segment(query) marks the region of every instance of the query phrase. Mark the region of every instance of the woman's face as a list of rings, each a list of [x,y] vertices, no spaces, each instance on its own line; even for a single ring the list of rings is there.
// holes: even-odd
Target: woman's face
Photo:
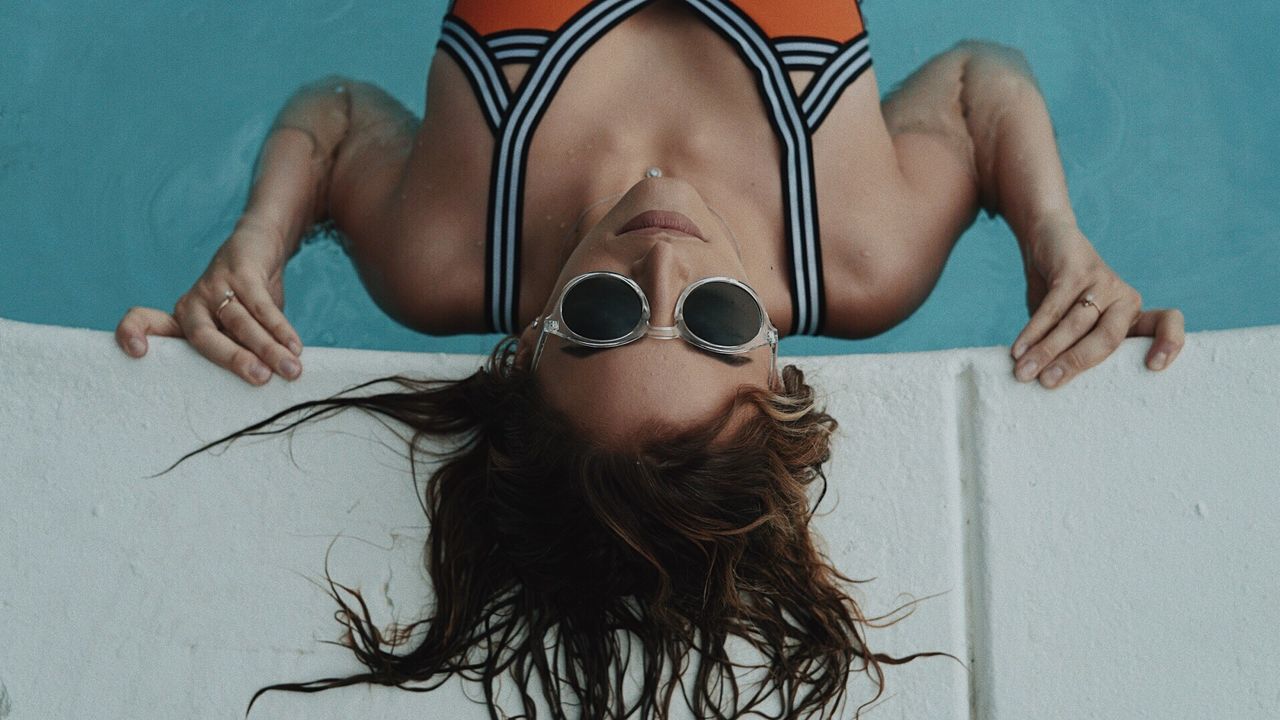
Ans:
[[[617,348],[589,349],[550,334],[535,373],[542,392],[552,405],[569,416],[582,429],[603,440],[637,438],[658,424],[683,429],[711,420],[730,401],[739,385],[768,386],[772,352],[766,345],[741,355],[722,355],[706,352],[684,341],[645,337]],[[635,280],[649,300],[652,326],[673,326],[676,299],[688,284],[709,276],[728,276],[750,285],[737,244],[722,221],[714,214],[691,184],[673,178],[647,178],[631,188],[587,234],[568,257],[540,316],[551,313],[567,280],[589,271],[614,271]],[[678,213],[692,223],[691,234],[661,226],[621,232],[647,211]],[[526,328],[520,338],[520,362],[530,362],[541,327]]]

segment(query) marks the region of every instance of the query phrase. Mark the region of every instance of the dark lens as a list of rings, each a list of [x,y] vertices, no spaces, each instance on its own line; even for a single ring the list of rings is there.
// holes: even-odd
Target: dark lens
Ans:
[[[618,278],[599,274],[580,281],[569,290],[563,299],[562,316],[565,324],[570,330],[587,339],[602,342],[616,340],[629,334],[639,323],[643,314],[641,298],[630,285]]]
[[[756,337],[761,326],[761,308],[749,292],[742,287],[728,283],[716,281],[697,286],[686,298],[683,307],[683,318],[688,329],[699,338],[714,345],[730,347],[743,345]]]

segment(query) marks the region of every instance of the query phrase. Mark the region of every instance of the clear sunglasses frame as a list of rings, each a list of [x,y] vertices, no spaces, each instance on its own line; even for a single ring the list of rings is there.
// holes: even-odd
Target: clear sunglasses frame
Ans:
[[[764,345],[771,347],[771,360],[769,382],[773,383],[777,366],[778,332],[769,319],[762,302],[753,289],[736,279],[720,276],[703,278],[692,283],[683,290],[676,301],[673,326],[655,326],[650,324],[651,314],[648,299],[640,286],[632,279],[618,273],[606,271],[592,271],[573,277],[564,285],[551,315],[533,320],[534,327],[542,324],[531,364],[531,372],[535,372],[549,335],[555,335],[575,344],[593,348],[614,348],[633,342],[643,337],[652,337],[664,340],[682,339],[694,346],[714,353],[731,355],[742,354]],[[565,324],[562,315],[563,302],[570,289],[584,280],[602,276],[616,278],[628,285],[640,298],[642,309],[640,320],[630,332],[617,339],[605,341],[593,340],[579,335]],[[731,346],[718,345],[700,338],[689,329],[683,318],[684,302],[694,289],[711,282],[724,282],[745,290],[755,302],[759,315],[760,325],[756,336],[741,345]]]

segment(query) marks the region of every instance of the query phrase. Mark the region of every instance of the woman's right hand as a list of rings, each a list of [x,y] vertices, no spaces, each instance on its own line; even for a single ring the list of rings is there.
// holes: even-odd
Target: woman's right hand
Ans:
[[[191,289],[179,298],[171,314],[153,308],[135,307],[128,310],[116,329],[115,336],[120,347],[130,356],[141,357],[148,351],[147,335],[185,337],[202,355],[254,385],[262,385],[269,380],[273,371],[292,381],[301,373],[300,354],[302,350],[300,339],[283,314],[283,273],[287,255],[283,238],[267,227],[242,219],[231,236],[217,252],[204,272]],[[229,289],[235,295],[224,304]]]

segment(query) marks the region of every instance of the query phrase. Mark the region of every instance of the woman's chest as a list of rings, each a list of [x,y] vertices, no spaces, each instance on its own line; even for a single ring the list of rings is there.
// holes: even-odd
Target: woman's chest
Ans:
[[[726,221],[738,236],[747,268],[761,276],[759,289],[771,311],[788,305],[788,190],[787,183],[803,182],[814,199],[817,226],[838,237],[858,173],[857,113],[841,106],[871,102],[879,118],[876,93],[844,93],[820,130],[802,138],[781,131],[777,105],[790,88],[768,89],[741,50],[682,3],[656,2],[594,40],[553,83],[527,62],[508,63],[500,68],[513,111],[526,112],[515,142],[483,121],[481,102],[463,69],[449,57],[439,57],[433,72],[424,142],[450,147],[451,162],[421,171],[435,191],[447,194],[452,226],[465,225],[467,237],[489,239],[501,215],[494,200],[505,200],[508,219],[518,227],[521,317],[539,307],[579,215],[591,203],[626,190],[652,168],[693,182],[710,205],[725,211]],[[467,246],[477,273],[494,254],[488,243],[475,241]],[[803,178],[785,171],[801,149],[809,150]],[[793,105],[809,81],[811,72],[790,72],[787,79],[796,89]],[[500,164],[518,180],[505,187],[496,181]],[[462,105],[455,108],[430,107],[433,103]]]

